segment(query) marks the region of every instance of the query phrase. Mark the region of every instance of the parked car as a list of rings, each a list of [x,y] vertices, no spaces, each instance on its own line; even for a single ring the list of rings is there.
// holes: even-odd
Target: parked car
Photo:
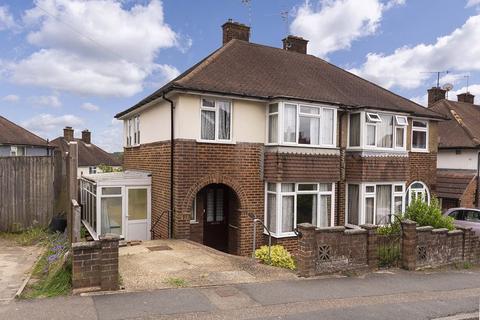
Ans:
[[[455,225],[462,227],[471,227],[474,232],[478,235],[480,235],[480,209],[466,208],[451,208],[444,213],[444,215],[449,216],[455,219]]]

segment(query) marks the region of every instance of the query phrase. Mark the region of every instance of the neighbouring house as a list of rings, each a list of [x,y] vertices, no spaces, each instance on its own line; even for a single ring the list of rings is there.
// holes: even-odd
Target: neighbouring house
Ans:
[[[453,101],[446,99],[446,91],[440,88],[433,88],[428,91],[429,109],[450,117],[450,120],[439,123],[438,127],[439,133],[439,147],[437,162],[437,192],[444,210],[454,207],[478,207],[477,186],[477,179],[479,164],[480,140],[480,105],[474,105],[474,95],[468,92],[457,95],[458,101]]]
[[[49,145],[47,141],[20,126],[1,116],[0,117],[0,157],[19,156],[46,156],[51,155],[52,148]]]
[[[115,117],[124,121],[124,168],[128,170],[143,170],[151,173],[152,210],[151,223],[155,237],[187,238],[233,254],[248,255],[252,250],[254,218],[261,220],[272,234],[272,242],[285,245],[291,252],[297,249],[296,225],[307,222],[318,227],[388,223],[396,212],[402,212],[414,196],[422,196],[427,202],[436,191],[436,177],[438,122],[444,120],[445,116],[426,108],[307,53],[307,40],[294,36],[283,38],[283,49],[249,42],[250,27],[229,20],[223,27],[223,46],[151,95]],[[257,246],[267,242],[266,232],[258,223],[256,236]]]
[[[68,152],[69,148],[68,143],[74,141],[78,144],[78,168],[77,175],[80,179],[81,175],[98,173],[102,172],[100,165],[105,165],[111,167],[116,170],[121,169],[121,162],[111,154],[92,143],[91,138],[91,132],[88,130],[83,130],[81,138],[74,138],[74,128],[66,126],[63,130],[63,136],[55,139],[51,141],[51,144],[59,149],[64,153]]]

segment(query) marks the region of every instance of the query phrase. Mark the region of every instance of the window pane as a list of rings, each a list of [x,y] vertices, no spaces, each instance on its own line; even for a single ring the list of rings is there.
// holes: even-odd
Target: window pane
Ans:
[[[391,200],[392,202],[391,193],[392,189],[391,185],[377,185],[376,190],[376,197],[377,205],[376,203],[377,208],[376,213],[376,225],[384,225],[388,223],[390,218],[391,210]]]
[[[424,187],[424,185],[422,183],[418,182],[414,183],[411,186],[412,189],[423,189]]]
[[[295,190],[295,185],[292,183],[282,183],[281,186],[281,192],[294,192]]]
[[[317,184],[299,184],[298,186],[298,190],[301,191],[306,191],[317,190]]]
[[[276,184],[274,183],[267,183],[267,190],[270,191],[276,192]]]
[[[388,148],[392,148],[393,146],[393,116],[387,115],[382,115],[380,116],[382,120],[381,122],[377,124],[377,147]]]
[[[282,196],[282,232],[292,232],[294,227],[294,197],[293,195],[291,196]]]
[[[216,212],[215,221],[223,221],[224,219],[224,194],[223,189],[219,188],[220,189],[216,189],[216,208],[215,206]]]
[[[327,227],[331,226],[331,217],[332,219],[331,212],[331,196],[329,195],[321,195],[320,198],[320,227]]]
[[[300,106],[300,112],[302,113],[315,115],[319,115],[320,113],[320,109],[316,107]]]
[[[215,138],[215,113],[214,111],[210,111],[202,110],[201,113],[201,138],[205,140],[214,140]]]
[[[190,220],[192,221],[196,221],[196,201],[195,198],[192,202],[192,208]]]
[[[209,188],[207,192],[207,203],[206,210],[207,222],[211,222],[214,221],[214,217],[215,213],[214,210],[215,204],[214,200],[215,201],[214,189]]]
[[[297,225],[301,223],[310,223],[316,226],[317,224],[317,195],[309,194],[297,194]]]
[[[286,104],[285,103],[284,112],[284,141],[287,142],[296,142],[296,119],[297,115],[296,110],[296,105]]]
[[[394,214],[398,214],[402,213],[402,207],[403,197],[401,196],[395,196],[394,201]],[[394,221],[389,221],[392,222]]]
[[[218,113],[219,111],[219,117],[218,119],[219,123],[218,134],[218,138],[224,140],[229,140],[230,138],[230,133],[231,111],[231,106],[229,102],[221,101],[217,101],[218,106],[219,108]]]
[[[407,117],[403,116],[396,116],[396,124],[399,125],[404,126],[408,124]]]
[[[353,147],[358,146],[360,146],[360,113],[356,113],[358,114],[351,114],[350,117],[349,139],[349,145]]]
[[[300,116],[299,121],[300,122],[299,129],[299,139],[298,143],[303,144],[310,144],[317,145],[319,144],[320,124],[320,118],[306,117]]]
[[[396,147],[403,148],[404,146],[404,129],[403,127],[401,128],[396,128]]]
[[[373,125],[367,125],[367,145],[370,146],[375,146],[375,137],[376,127]]]
[[[267,226],[271,232],[276,233],[277,208],[276,199],[276,195],[274,194],[267,194]]]
[[[359,199],[359,185],[355,185],[349,184],[348,187],[348,223],[351,224],[358,225],[359,221],[358,222],[359,209],[358,205]]]
[[[401,185],[395,185],[395,192],[403,192],[403,186]]]
[[[365,189],[367,193],[373,193],[375,191],[375,187],[373,186],[366,186],[366,189]]]
[[[426,128],[427,126],[426,122],[413,120],[413,126],[416,127]]]
[[[319,184],[319,191],[332,191],[332,184],[330,183],[323,183]]]
[[[334,144],[334,110],[328,109],[323,109],[322,125],[321,130],[322,128],[322,144],[326,144],[330,145]]]
[[[105,195],[120,195],[121,193],[121,187],[102,187],[102,194]]]
[[[373,198],[370,197],[365,199],[365,223],[369,224],[373,224],[374,223],[373,219],[374,215],[374,198]]]
[[[128,189],[128,220],[142,220],[147,219],[147,189]]]
[[[412,147],[418,149],[426,149],[426,132],[413,130],[412,139]]]
[[[278,103],[274,103],[276,104],[270,104],[269,107],[269,113],[277,113],[278,111]]]
[[[378,114],[374,113],[369,113],[365,114],[367,115],[367,122],[381,122],[382,120],[380,116]]]
[[[274,114],[269,116],[269,123],[268,142],[271,143],[277,143],[278,141],[278,114]]]
[[[202,106],[205,107],[211,108],[215,108],[215,102],[214,100],[206,99],[202,99]]]
[[[109,198],[101,198],[101,214],[102,218],[101,233],[104,234],[111,233],[119,235],[122,235],[122,197],[113,197]]]

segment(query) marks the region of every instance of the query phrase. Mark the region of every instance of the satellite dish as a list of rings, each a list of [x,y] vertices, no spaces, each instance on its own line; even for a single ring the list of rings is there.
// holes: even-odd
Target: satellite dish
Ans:
[[[448,91],[452,90],[454,86],[452,85],[454,84],[448,83],[447,83],[443,85],[442,88],[443,89],[447,91]]]

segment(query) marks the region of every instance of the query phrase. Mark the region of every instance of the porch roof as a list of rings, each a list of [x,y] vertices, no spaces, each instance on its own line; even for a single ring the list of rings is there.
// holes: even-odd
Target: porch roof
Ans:
[[[128,170],[122,172],[100,173],[83,175],[82,178],[99,185],[127,185],[131,184],[140,185],[151,185],[151,173],[146,171]]]

